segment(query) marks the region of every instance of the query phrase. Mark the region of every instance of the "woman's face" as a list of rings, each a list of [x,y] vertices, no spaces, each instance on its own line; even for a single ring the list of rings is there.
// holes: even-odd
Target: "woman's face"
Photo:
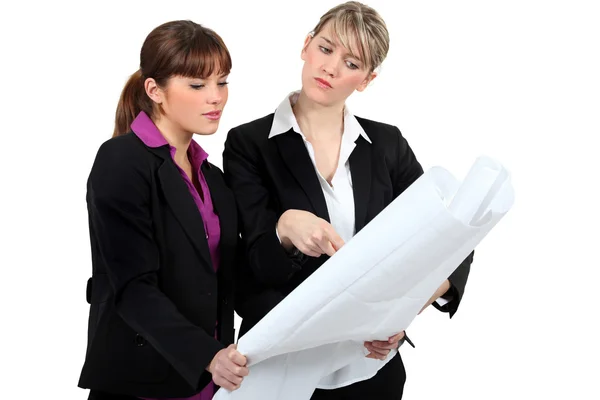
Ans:
[[[228,99],[227,75],[218,75],[214,74],[205,79],[176,76],[169,78],[165,88],[155,88],[155,97],[151,96],[153,100],[160,104],[162,112],[159,118],[168,120],[168,124],[177,130],[204,135],[210,135],[216,132],[223,109]]]
[[[302,72],[302,80],[303,90],[310,99],[320,104],[325,105],[343,104],[350,95],[356,90],[361,91],[365,89],[370,81],[375,78],[376,74],[370,71],[364,60],[359,59],[356,51],[351,51],[340,44],[335,33],[330,28],[331,23],[327,23],[320,32],[313,37],[308,36],[301,54],[304,64]],[[356,39],[352,45],[354,49],[358,48]]]

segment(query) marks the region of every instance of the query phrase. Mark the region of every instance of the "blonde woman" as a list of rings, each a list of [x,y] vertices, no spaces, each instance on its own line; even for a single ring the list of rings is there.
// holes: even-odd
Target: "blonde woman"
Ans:
[[[390,45],[386,24],[375,10],[358,2],[348,2],[335,7],[322,16],[316,27],[306,38],[301,54],[304,64],[302,72],[302,88],[285,97],[274,113],[231,130],[226,141],[224,156],[224,173],[236,198],[241,219],[241,231],[246,243],[249,266],[239,271],[237,310],[243,319],[241,333],[245,333],[409,186],[424,172],[404,137],[395,126],[358,117],[345,106],[346,99],[355,91],[363,91],[377,75],[376,69],[386,57]],[[401,399],[405,380],[405,371],[400,355],[396,355],[371,379],[335,390],[316,390],[312,399]],[[453,315],[458,308],[472,261],[471,254],[432,296],[427,306],[443,296],[445,305],[436,307]],[[370,358],[383,359],[406,339],[403,331],[385,341],[365,342]]]

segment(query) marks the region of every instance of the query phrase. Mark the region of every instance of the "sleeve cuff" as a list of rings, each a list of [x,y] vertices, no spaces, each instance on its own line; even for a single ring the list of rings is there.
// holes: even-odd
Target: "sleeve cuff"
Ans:
[[[440,297],[435,301],[439,306],[443,306],[449,303],[452,299],[452,298],[447,299],[445,298]]]
[[[295,247],[290,251],[286,251],[292,260],[295,265],[299,268],[300,268],[302,264],[306,261],[307,257],[307,256]],[[276,225],[275,230],[276,236],[280,244],[281,244],[281,239],[278,233],[278,230]]]

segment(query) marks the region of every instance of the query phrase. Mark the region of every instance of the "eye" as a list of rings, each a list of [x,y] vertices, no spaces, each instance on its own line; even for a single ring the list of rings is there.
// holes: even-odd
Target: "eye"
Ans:
[[[355,64],[349,61],[347,61],[346,64],[348,67],[349,68],[353,70],[358,69],[360,68]]]
[[[331,54],[332,51],[329,49],[323,46],[319,46],[319,48],[323,53],[327,54]]]
[[[206,86],[202,84],[192,84],[189,86],[193,89],[198,90]]]
[[[230,83],[228,82],[222,82],[218,83],[219,86],[224,87]]]

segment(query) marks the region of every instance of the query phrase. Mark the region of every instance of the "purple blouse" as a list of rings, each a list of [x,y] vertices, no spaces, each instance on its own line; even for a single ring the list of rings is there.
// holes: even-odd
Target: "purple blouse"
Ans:
[[[193,173],[195,173],[199,187],[194,184],[183,170],[178,166],[182,179],[184,179],[189,191],[195,202],[202,217],[211,258],[215,270],[217,270],[220,262],[219,246],[220,238],[220,226],[219,219],[215,212],[207,183],[201,171],[201,165],[207,159],[208,155],[193,139],[188,149],[188,155],[192,168]],[[145,145],[152,148],[168,145],[168,143],[156,126],[146,113],[142,111],[137,116],[130,127],[139,139],[140,138]],[[144,400],[211,400],[215,392],[215,387],[212,381],[200,392],[193,396],[184,398],[158,399],[141,398]],[[174,162],[174,156],[176,151],[175,147],[170,146],[170,153]]]

